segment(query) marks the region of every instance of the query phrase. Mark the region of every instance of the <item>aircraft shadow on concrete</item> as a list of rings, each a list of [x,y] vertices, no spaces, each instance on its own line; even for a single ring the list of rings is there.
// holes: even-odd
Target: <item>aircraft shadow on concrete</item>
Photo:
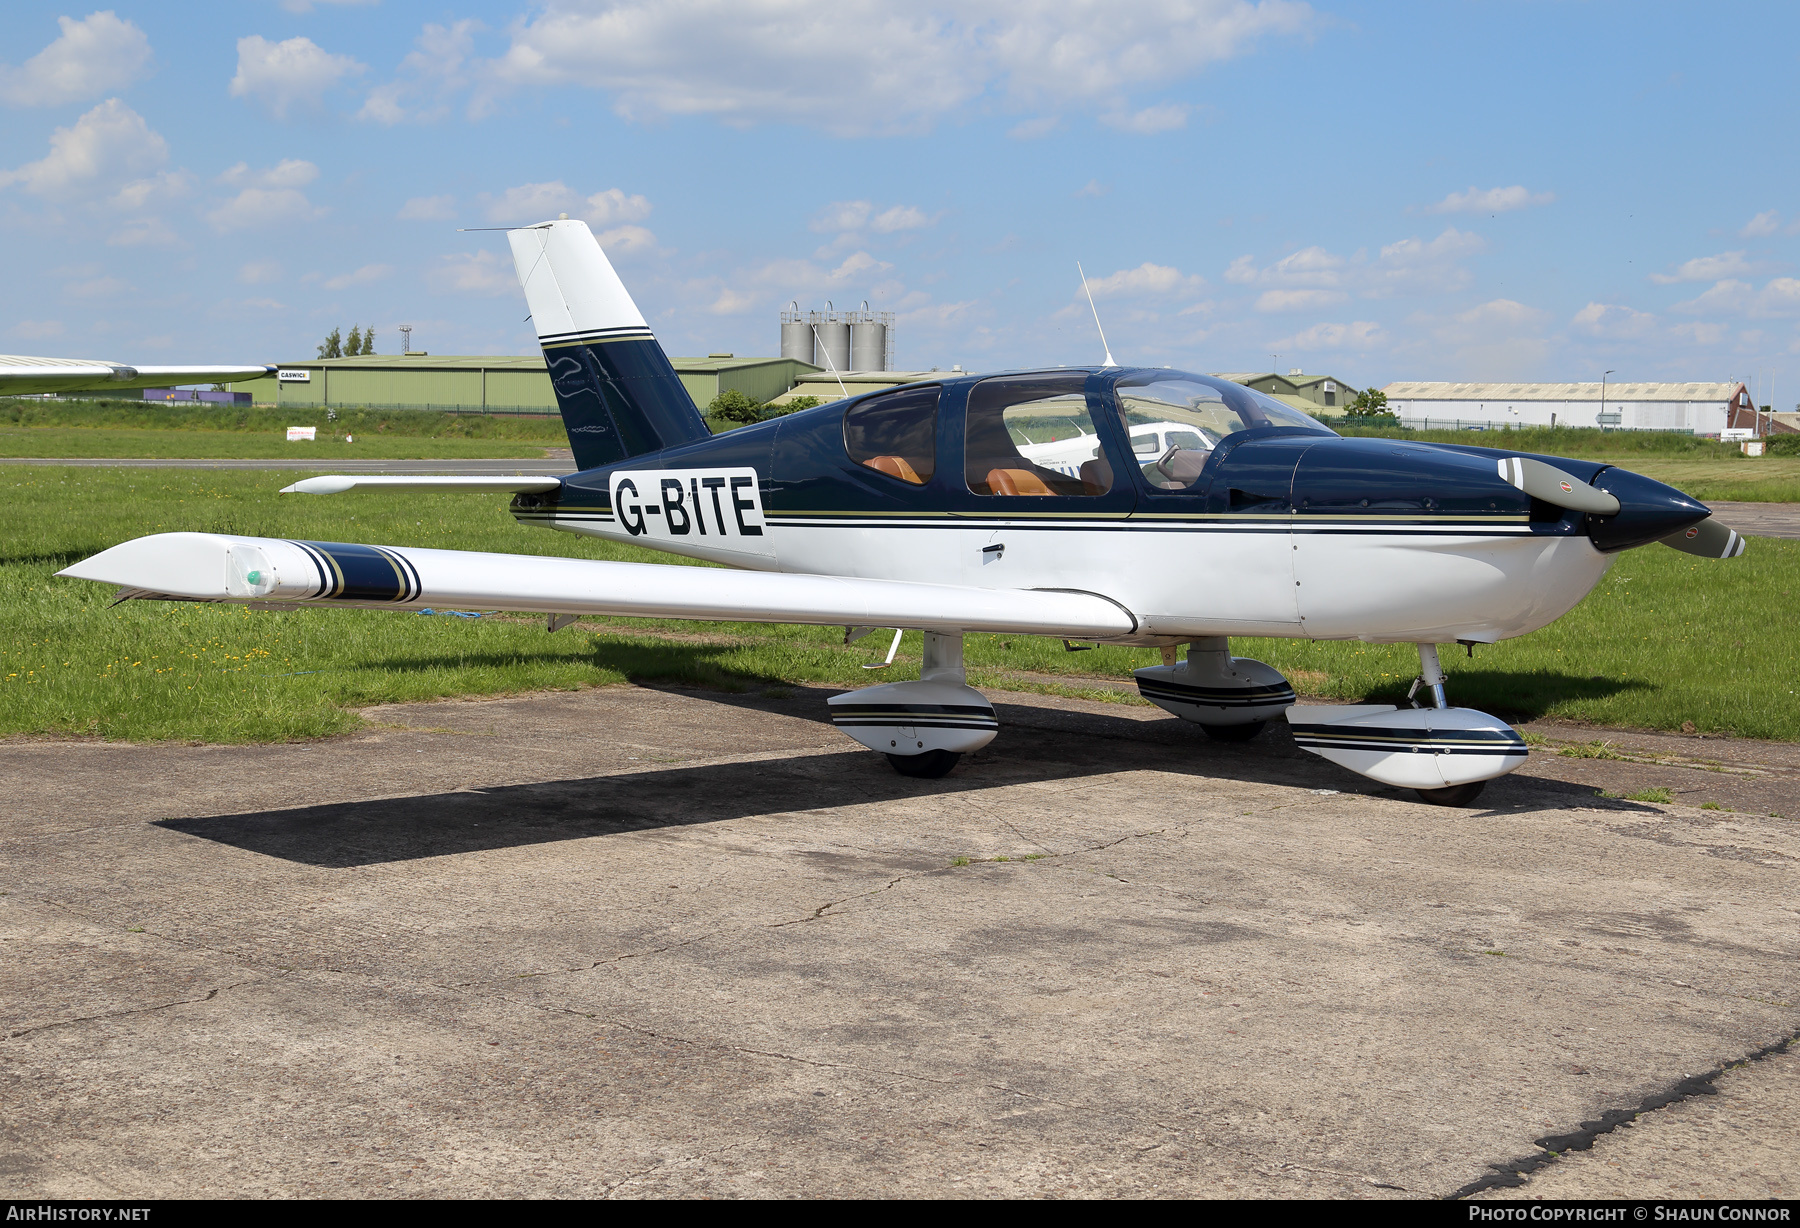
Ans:
[[[686,766],[423,795],[159,822],[155,825],[262,855],[324,868],[346,868],[783,814],[803,823],[807,811],[925,797],[945,799],[1013,784],[1142,770],[1170,772],[1192,781],[1172,788],[1167,799],[1178,807],[1181,796],[1204,797],[1203,777],[1408,797],[1405,791],[1381,788],[1295,749],[1285,727],[1272,727],[1253,745],[1214,744],[1174,719],[1164,722],[1001,704],[1002,735],[990,749],[967,758],[950,777],[934,781],[900,778],[874,753],[779,753],[758,761]],[[1592,789],[1533,778],[1506,778],[1491,785],[1485,803],[1497,808],[1546,801],[1546,790],[1566,802],[1592,796]],[[729,706],[803,716],[814,706],[763,696],[719,695],[709,697]],[[1166,822],[1172,812],[1161,808],[1151,818]]]

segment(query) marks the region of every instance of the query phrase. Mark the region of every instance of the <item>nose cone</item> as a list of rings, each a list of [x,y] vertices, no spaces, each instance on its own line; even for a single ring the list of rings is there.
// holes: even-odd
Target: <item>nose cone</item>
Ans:
[[[1620,551],[1657,541],[1706,519],[1712,513],[1704,505],[1675,489],[1627,470],[1609,468],[1593,479],[1592,485],[1613,495],[1620,503],[1619,512],[1609,516],[1590,515],[1587,519],[1588,535],[1597,549],[1608,553]]]

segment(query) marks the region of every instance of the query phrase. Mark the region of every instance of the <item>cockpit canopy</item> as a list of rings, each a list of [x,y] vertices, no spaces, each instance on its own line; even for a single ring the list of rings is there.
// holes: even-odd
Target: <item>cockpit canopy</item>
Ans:
[[[972,383],[962,407],[963,483],[969,493],[980,496],[1103,496],[1115,489],[1115,474],[1099,419],[1113,418],[1129,448],[1129,457],[1151,486],[1165,490],[1191,489],[1213,450],[1224,439],[1241,431],[1275,427],[1335,435],[1307,414],[1232,381],[1167,369],[1123,372],[1092,402],[1092,376],[1111,373],[1064,369],[985,377]],[[850,404],[843,419],[844,445],[852,460],[907,484],[927,486],[940,468],[938,410],[946,388],[933,384],[906,387]]]

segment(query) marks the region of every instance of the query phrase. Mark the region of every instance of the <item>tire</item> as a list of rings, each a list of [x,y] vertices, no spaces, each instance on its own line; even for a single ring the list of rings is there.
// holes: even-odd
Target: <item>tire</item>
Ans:
[[[961,757],[961,753],[942,750],[931,750],[919,754],[905,755],[887,753],[886,757],[897,772],[903,776],[925,779],[935,779],[944,777],[955,767]]]
[[[1434,789],[1420,789],[1414,790],[1422,800],[1429,804],[1452,807],[1465,807],[1471,805],[1484,789],[1486,781],[1478,781],[1473,783]]]
[[[1263,729],[1267,722],[1258,721],[1241,724],[1225,725],[1202,724],[1201,728],[1209,738],[1225,742],[1244,742],[1255,738]]]

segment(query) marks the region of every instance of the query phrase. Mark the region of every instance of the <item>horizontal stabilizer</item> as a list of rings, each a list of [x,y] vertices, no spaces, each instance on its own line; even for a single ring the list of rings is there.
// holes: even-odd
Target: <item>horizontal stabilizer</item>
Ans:
[[[562,485],[561,479],[553,477],[531,477],[431,475],[403,476],[327,475],[302,480],[282,489],[279,493],[336,494],[361,489],[398,489],[417,492],[512,493],[533,493],[554,491]]]
[[[1094,639],[1131,635],[1139,621],[1118,603],[1097,594],[1062,590],[998,590],[907,582],[428,549],[295,541],[198,533],[164,533],[128,541],[56,573],[180,600],[444,608],[825,625],[866,625],[954,632],[1018,633]]]

